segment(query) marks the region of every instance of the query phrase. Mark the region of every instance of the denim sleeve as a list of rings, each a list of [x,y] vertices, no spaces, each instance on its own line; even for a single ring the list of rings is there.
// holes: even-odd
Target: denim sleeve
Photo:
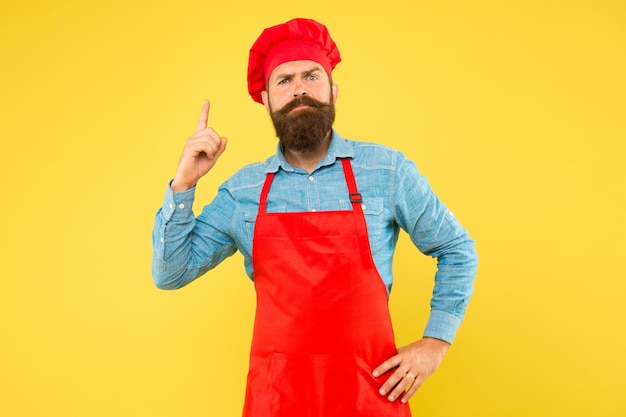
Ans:
[[[425,177],[421,175],[413,162],[401,157],[395,177],[395,189],[394,216],[399,225],[410,235],[412,241],[422,253],[437,258],[437,268],[432,299],[430,305],[431,311],[423,336],[440,339],[452,343],[464,316],[474,285],[478,259],[473,240],[451,212],[434,193]]]
[[[216,266],[227,257],[235,253],[236,249],[230,231],[232,215],[234,211],[234,202],[224,193],[219,193],[213,202],[203,211],[201,220],[195,218],[192,209],[195,192],[195,188],[182,192],[174,193],[168,185],[163,205],[156,214],[152,237],[153,254],[152,265],[152,273],[155,285],[162,289],[177,289],[186,285]]]

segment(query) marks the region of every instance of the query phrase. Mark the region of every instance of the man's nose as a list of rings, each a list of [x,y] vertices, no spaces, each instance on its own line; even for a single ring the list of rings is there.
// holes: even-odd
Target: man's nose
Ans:
[[[298,82],[295,86],[294,95],[294,97],[297,97],[301,95],[306,95],[307,93],[307,91],[305,87],[302,82]]]

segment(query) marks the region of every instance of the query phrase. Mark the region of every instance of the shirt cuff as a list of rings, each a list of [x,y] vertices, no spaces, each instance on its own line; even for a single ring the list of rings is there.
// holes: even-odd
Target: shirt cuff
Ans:
[[[447,342],[451,344],[453,343],[457,331],[460,326],[462,319],[456,315],[440,310],[432,310],[424,333],[424,337],[436,338]]]
[[[171,220],[174,216],[182,218],[193,214],[192,209],[195,196],[195,186],[188,190],[174,193],[170,186],[171,180],[167,187],[164,202],[162,208],[162,213],[167,221]]]

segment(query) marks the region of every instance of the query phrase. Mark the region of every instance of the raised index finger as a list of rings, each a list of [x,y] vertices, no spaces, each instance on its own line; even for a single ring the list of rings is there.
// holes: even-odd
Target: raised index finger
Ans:
[[[205,100],[203,105],[199,119],[197,124],[196,133],[206,128],[208,123],[208,116],[209,112],[210,104],[208,100]]]

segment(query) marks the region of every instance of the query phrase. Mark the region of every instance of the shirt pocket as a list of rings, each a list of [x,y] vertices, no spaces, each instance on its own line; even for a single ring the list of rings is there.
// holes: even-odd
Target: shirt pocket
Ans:
[[[384,218],[383,214],[384,210],[384,202],[383,198],[369,197],[370,198],[364,197],[361,205],[366,221],[368,232],[368,237],[371,245],[373,246],[380,238],[384,229]],[[347,210],[352,209],[352,203],[348,200],[342,200],[340,202],[342,209]]]
[[[254,234],[254,228],[256,220],[257,215],[257,211],[253,211],[255,212],[245,212],[244,215],[244,226],[245,232],[249,242],[253,242],[252,241]]]
[[[250,242],[252,242],[254,235],[254,229],[258,212],[258,210],[244,212],[244,226],[246,234]],[[286,212],[288,207],[284,204],[273,204],[270,202],[268,202],[266,208],[267,213],[278,212]]]
[[[367,198],[363,200],[362,207],[368,228],[368,236],[372,246],[379,240],[382,234],[384,227],[383,211],[384,207],[383,200],[382,198]]]

